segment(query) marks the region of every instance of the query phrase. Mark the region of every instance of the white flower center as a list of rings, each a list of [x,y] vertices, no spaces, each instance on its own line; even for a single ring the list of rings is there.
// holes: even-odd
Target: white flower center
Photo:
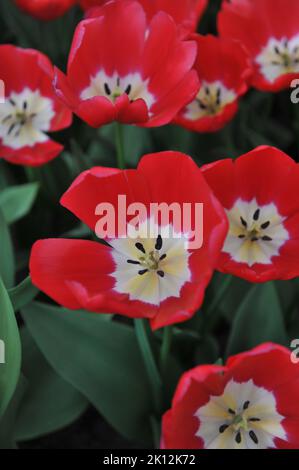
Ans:
[[[281,76],[290,73],[299,73],[299,34],[293,38],[289,40],[286,38],[279,39],[271,38],[266,46],[262,50],[255,60],[260,67],[261,72],[268,81],[272,83]]]
[[[131,101],[134,101],[138,99],[143,99],[150,110],[155,101],[154,96],[148,91],[148,84],[149,80],[143,80],[139,73],[133,73],[123,77],[116,73],[109,77],[104,71],[99,71],[93,78],[91,76],[90,85],[81,92],[81,99],[86,100],[98,96],[103,96],[107,98],[112,102],[113,102],[120,96],[126,93]]]
[[[116,281],[114,288],[119,293],[129,294],[130,300],[137,300],[159,306],[161,302],[170,297],[179,297],[182,288],[186,282],[190,281],[191,275],[188,261],[190,253],[186,247],[186,238],[181,234],[172,234],[172,227],[168,226],[157,228],[158,235],[155,238],[145,237],[145,229],[147,222],[140,224],[139,234],[137,238],[118,238],[109,242],[113,248],[113,257],[116,267],[112,275]]]
[[[235,101],[236,97],[236,93],[232,90],[227,89],[221,82],[218,81],[213,83],[203,82],[202,86],[196,98],[190,104],[186,106],[184,116],[187,119],[195,121],[201,118],[207,117],[211,117],[217,115],[221,113],[227,105]]]
[[[274,440],[276,438],[286,439],[286,433],[281,423],[284,418],[277,412],[276,401],[275,397],[273,393],[261,387],[256,386],[251,379],[247,382],[239,383],[232,380],[227,383],[222,396],[211,396],[209,402],[197,410],[195,416],[199,419],[200,423],[196,436],[203,438],[205,449],[265,449],[275,447]]]
[[[26,146],[32,147],[37,143],[41,143],[47,141],[48,137],[44,132],[49,130],[51,121],[55,114],[53,108],[52,101],[48,98],[41,96],[39,90],[33,91],[27,88],[20,93],[13,92],[6,98],[5,103],[0,105],[0,137],[2,140],[2,144],[15,149],[19,149]]]
[[[284,218],[279,214],[275,204],[271,204],[259,206],[255,198],[249,202],[238,199],[231,210],[226,211],[230,224],[227,238],[222,251],[231,255],[232,259],[237,262],[245,263],[252,267],[255,263],[264,264],[271,264],[272,257],[279,255],[280,249],[289,238],[289,235],[283,224]]]

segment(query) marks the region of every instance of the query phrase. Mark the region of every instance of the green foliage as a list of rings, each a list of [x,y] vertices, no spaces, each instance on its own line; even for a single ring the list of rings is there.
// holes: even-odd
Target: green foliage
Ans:
[[[0,277],[0,326],[1,346],[4,344],[5,354],[4,363],[0,363],[0,417],[2,416],[8,405],[15,391],[19,378],[21,363],[21,346],[18,328],[13,308],[6,290]]]

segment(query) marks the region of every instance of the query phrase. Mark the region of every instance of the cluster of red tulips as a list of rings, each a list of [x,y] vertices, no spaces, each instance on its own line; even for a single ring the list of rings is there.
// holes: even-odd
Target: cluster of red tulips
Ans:
[[[14,164],[34,167],[46,164],[62,152],[62,145],[52,140],[47,134],[71,127],[73,114],[95,129],[115,121],[119,134],[123,124],[148,128],[175,124],[193,132],[212,133],[224,128],[236,115],[243,96],[252,88],[273,93],[290,88],[293,80],[299,77],[299,1],[293,0],[223,0],[217,20],[218,36],[197,34],[196,30],[209,0],[14,0],[26,13],[43,20],[52,20],[79,3],[84,12],[74,34],[65,73],[56,67],[40,51],[0,44],[0,77],[5,85],[5,103],[0,106],[0,156]],[[93,167],[80,174],[61,198],[61,204],[94,232],[98,217],[95,208],[101,203],[116,204],[118,195],[125,195],[129,203],[141,203],[148,209],[151,203],[203,204],[203,244],[198,248],[189,247],[183,232],[167,238],[162,220],[155,220],[156,236],[147,238],[141,231],[148,218],[141,220],[138,238],[106,236],[105,242],[56,238],[40,240],[33,245],[30,260],[30,275],[34,285],[58,304],[68,309],[116,314],[135,319],[148,319],[152,329],[169,328],[191,319],[202,306],[205,292],[215,271],[256,283],[299,278],[299,166],[293,159],[277,148],[264,145],[234,159],[221,159],[200,167],[187,155],[172,150],[144,155],[135,169],[129,169],[120,147],[117,168]],[[171,408],[163,415],[161,445],[163,449],[234,449],[299,448],[299,364],[291,360],[291,353],[286,347],[269,342],[228,358],[226,364],[201,365],[183,374],[176,389]]]

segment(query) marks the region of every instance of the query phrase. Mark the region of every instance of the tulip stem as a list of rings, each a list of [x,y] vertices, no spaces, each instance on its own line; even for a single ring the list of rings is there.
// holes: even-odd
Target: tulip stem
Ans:
[[[149,339],[147,331],[148,328],[147,319],[135,319],[135,328],[137,340],[140,348],[147,373],[149,382],[152,390],[153,401],[157,415],[161,414],[161,396],[162,384],[160,375],[157,366],[151,345]]]
[[[171,326],[166,326],[163,331],[163,336],[160,354],[160,368],[162,376],[164,375],[166,370],[167,370],[168,360],[171,347],[172,338],[173,334],[173,327]]]
[[[115,125],[116,148],[117,156],[117,160],[118,168],[121,169],[125,169],[126,167],[125,159],[124,140],[124,136],[123,127],[121,123],[116,122]]]
[[[218,319],[218,315],[216,314],[216,310],[218,306],[224,298],[227,292],[230,287],[233,280],[233,276],[231,275],[225,275],[225,276],[221,285],[217,293],[209,307],[207,309],[205,313],[206,320],[205,327],[206,331],[211,331],[214,327]]]

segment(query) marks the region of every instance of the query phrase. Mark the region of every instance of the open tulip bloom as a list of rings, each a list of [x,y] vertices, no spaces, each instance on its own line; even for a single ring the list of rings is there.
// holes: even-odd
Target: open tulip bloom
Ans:
[[[46,21],[55,19],[63,15],[73,6],[77,3],[77,0],[14,0],[17,5],[23,10],[27,13],[36,18],[42,20]]]
[[[31,166],[39,166],[51,160],[61,153],[63,146],[55,142],[48,137],[47,133],[57,131],[70,126],[72,121],[72,114],[57,97],[52,87],[53,75],[53,67],[48,58],[40,52],[30,49],[23,49],[10,45],[0,45],[0,60],[1,78],[5,86],[5,102],[0,105],[0,157],[5,159],[12,163]]]
[[[249,351],[229,358],[225,366],[207,365],[199,366],[184,374],[181,378],[173,399],[172,408],[164,415],[162,431],[162,448],[172,449],[299,449],[299,404],[298,400],[299,388],[299,364],[293,364],[290,359],[290,351],[282,346],[268,343]],[[280,373],[273,373],[273,368]]]
[[[282,152],[275,148],[262,146],[238,158],[234,161],[230,159],[223,160],[204,166],[202,170],[206,180],[225,209],[229,222],[229,232],[219,259],[218,269],[225,273],[230,273],[253,282],[263,282],[276,279],[291,279],[299,276],[299,205],[298,201],[299,167],[292,159]]]
[[[149,23],[141,5],[136,1],[124,0],[119,2],[109,2],[103,6],[99,17],[82,21],[77,27],[70,52],[66,77],[61,71],[56,71],[55,87],[58,95],[72,111],[91,126],[96,127],[115,121],[151,127],[167,124],[173,119],[180,109],[193,99],[199,88],[199,82],[196,72],[192,69],[196,56],[196,45],[194,41],[184,41],[180,39],[178,29],[173,19],[164,12],[158,12]]]
[[[220,36],[238,40],[246,47],[251,58],[254,69],[253,84],[256,88],[266,91],[278,91],[290,87],[291,81],[299,76],[299,25],[298,21],[299,9],[299,2],[295,0],[253,0],[223,0],[222,10],[219,14],[218,24]]]
[[[144,219],[140,215],[140,224],[137,237],[128,237],[128,230],[119,229],[119,236],[115,238],[107,237],[108,245],[90,241],[53,239],[39,241],[34,245],[31,256],[30,267],[33,283],[59,303],[71,309],[84,309],[95,312],[116,313],[132,317],[150,318],[152,327],[156,328],[186,320],[192,316],[202,303],[205,288],[211,277],[227,232],[227,221],[223,210],[205,181],[200,170],[189,156],[173,152],[166,152],[144,156],[136,170],[119,170],[98,167],[87,171],[80,175],[62,198],[61,203],[78,217],[94,231],[99,219],[99,204],[108,203],[117,208],[119,195],[127,196],[127,204],[142,203],[148,209]],[[203,203],[204,225],[199,228],[203,231],[203,242],[200,248],[190,249],[182,228],[180,233],[177,221],[172,218],[166,223],[158,217],[154,218],[154,238],[147,232],[149,208],[152,203],[166,203],[169,207],[175,202],[180,208],[185,204]],[[128,216],[126,224],[133,218]],[[196,216],[192,211],[191,220]]]
[[[182,37],[187,35],[192,32],[196,31],[197,25],[201,18],[208,4],[208,0],[138,0],[143,7],[147,15],[147,17],[150,21],[159,11],[163,11],[171,16],[179,27],[180,33]],[[88,10],[87,15],[89,17],[97,17],[100,13],[100,8],[90,8],[105,4],[105,0],[82,0],[81,5],[84,9]]]
[[[214,132],[225,126],[234,116],[238,109],[238,99],[248,90],[248,81],[251,76],[251,66],[246,52],[243,46],[235,41],[218,38],[211,35],[203,36],[193,34],[192,39],[197,41],[198,51],[195,67],[201,82],[201,87],[195,99],[183,109],[175,120],[176,123],[190,130],[201,132]]]

